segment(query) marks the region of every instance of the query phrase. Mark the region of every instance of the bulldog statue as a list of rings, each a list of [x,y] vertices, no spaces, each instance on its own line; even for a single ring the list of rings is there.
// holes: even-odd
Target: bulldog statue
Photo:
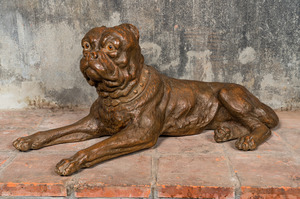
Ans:
[[[58,144],[82,141],[103,136],[111,136],[96,144],[78,152],[70,158],[61,160],[56,166],[56,173],[64,176],[73,174],[82,168],[90,167],[109,159],[152,147],[156,144],[159,136],[184,136],[198,134],[207,129],[214,130],[214,138],[216,142],[224,142],[230,140],[237,139],[235,145],[237,149],[246,151],[255,149],[270,137],[271,133],[270,129],[276,126],[279,120],[275,112],[269,107],[261,102],[244,87],[240,85],[231,83],[207,82],[174,79],[161,74],[151,66],[145,65],[139,42],[139,30],[131,24],[123,24],[113,27],[97,27],[90,30],[82,39],[83,56],[80,62],[80,69],[89,84],[97,89],[98,97],[91,107],[88,115],[74,124],[56,129],[38,132],[34,134],[16,139],[13,143],[14,147],[22,152]]]

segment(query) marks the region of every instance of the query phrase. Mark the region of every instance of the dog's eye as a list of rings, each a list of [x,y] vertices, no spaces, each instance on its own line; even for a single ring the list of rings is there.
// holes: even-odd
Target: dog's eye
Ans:
[[[114,51],[115,49],[114,45],[112,43],[108,43],[106,46],[106,49],[110,51]]]
[[[89,43],[90,42],[83,42],[83,46],[84,50],[90,50],[90,46],[91,47]]]

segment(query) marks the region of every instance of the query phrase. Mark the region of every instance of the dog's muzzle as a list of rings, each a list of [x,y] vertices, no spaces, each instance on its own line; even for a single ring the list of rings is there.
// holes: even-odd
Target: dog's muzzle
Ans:
[[[91,80],[94,82],[89,82],[92,83],[94,86],[96,82],[102,82],[102,80],[113,81],[113,82],[118,81],[119,81],[119,73],[118,68],[110,58],[110,57],[100,50],[101,51],[98,51],[84,52],[83,57],[81,61],[81,70],[85,77],[87,78],[88,82]]]
[[[98,52],[94,51],[90,52],[84,52],[83,57],[89,61],[89,60],[93,60],[98,59],[99,55],[98,56]]]

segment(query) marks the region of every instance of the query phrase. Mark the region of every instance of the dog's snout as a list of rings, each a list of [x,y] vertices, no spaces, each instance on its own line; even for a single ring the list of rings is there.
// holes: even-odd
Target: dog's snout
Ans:
[[[84,52],[83,55],[85,58],[90,59],[97,59],[98,57],[98,53],[94,51],[90,52]]]
[[[91,52],[91,55],[93,59],[97,59],[98,58],[98,54],[95,52]]]

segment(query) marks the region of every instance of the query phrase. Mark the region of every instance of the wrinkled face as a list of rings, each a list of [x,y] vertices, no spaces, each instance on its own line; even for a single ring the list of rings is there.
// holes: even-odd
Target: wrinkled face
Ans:
[[[127,24],[123,24],[118,26],[110,28],[102,27],[93,28],[86,34],[82,40],[83,56],[80,62],[80,69],[89,84],[103,90],[108,91],[113,90],[126,84],[131,80],[135,78],[137,72],[139,71],[143,64],[143,57],[138,43],[139,37],[138,30],[133,25]]]

